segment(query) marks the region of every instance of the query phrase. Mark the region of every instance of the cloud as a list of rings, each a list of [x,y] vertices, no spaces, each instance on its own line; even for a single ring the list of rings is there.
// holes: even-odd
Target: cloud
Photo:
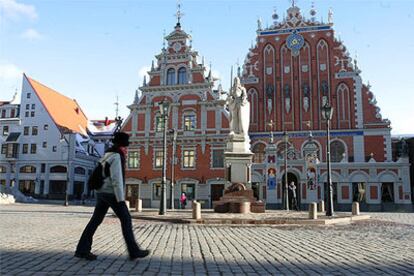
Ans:
[[[17,20],[23,17],[28,18],[32,20],[36,20],[38,17],[38,15],[34,6],[32,5],[24,4],[16,2],[18,1],[12,0],[0,0],[0,10],[2,10],[3,15],[6,19],[7,18],[14,20]]]
[[[0,79],[3,80],[9,80],[13,79],[20,78],[22,74],[22,70],[17,67],[16,65],[12,64],[0,64]]]
[[[5,95],[9,95],[10,99],[15,91],[19,90],[21,85],[22,77],[23,72],[22,71],[19,67],[13,64],[0,64],[0,91],[2,91],[1,95],[2,99],[4,97],[8,97]]]
[[[29,28],[20,35],[20,37],[31,41],[38,40],[42,38],[43,37],[37,30],[30,28]]]

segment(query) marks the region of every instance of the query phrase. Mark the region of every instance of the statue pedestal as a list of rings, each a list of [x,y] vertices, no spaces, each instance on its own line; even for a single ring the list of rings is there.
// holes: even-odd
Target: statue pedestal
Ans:
[[[252,158],[253,154],[248,152],[225,152],[224,155],[226,171],[226,178],[228,182],[228,186],[233,183],[240,183],[245,184],[247,188],[251,189],[251,170]]]

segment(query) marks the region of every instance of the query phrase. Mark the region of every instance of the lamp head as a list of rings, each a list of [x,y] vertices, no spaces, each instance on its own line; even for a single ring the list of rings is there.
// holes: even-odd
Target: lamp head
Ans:
[[[160,114],[164,116],[167,115],[168,115],[169,111],[170,103],[164,99],[165,100],[160,101],[158,105],[160,110]]]

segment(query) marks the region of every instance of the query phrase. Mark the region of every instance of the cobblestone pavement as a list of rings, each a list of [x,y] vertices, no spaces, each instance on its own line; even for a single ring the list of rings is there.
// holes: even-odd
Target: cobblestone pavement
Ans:
[[[136,237],[142,247],[152,249],[150,257],[136,261],[129,261],[122,237],[120,226],[116,218],[108,216],[95,235],[93,250],[99,256],[97,261],[88,262],[73,257],[74,249],[81,233],[94,210],[90,207],[29,204],[0,205],[0,275],[161,275],[258,275],[320,275],[414,275],[414,213],[402,214],[376,213],[373,220],[363,221],[348,225],[324,226],[280,226],[276,227],[208,226],[163,223],[157,222],[134,221]]]

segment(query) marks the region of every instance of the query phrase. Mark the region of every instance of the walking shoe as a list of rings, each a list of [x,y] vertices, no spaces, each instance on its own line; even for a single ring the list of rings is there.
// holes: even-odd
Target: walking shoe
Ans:
[[[149,255],[150,254],[150,250],[140,250],[135,253],[136,254],[130,255],[130,260],[134,260],[139,258],[143,258]]]
[[[95,255],[92,253],[91,252],[87,253],[78,253],[76,252],[74,256],[78,258],[82,258],[88,260],[88,261],[92,261],[97,259],[97,255]]]

